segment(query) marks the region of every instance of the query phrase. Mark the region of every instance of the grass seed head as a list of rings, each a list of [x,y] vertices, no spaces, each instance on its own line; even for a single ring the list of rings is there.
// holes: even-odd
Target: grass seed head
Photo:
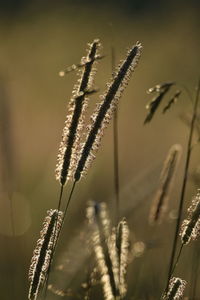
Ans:
[[[29,271],[29,275],[30,285],[28,299],[31,300],[36,300],[41,286],[44,283],[49,266],[52,254],[61,226],[63,214],[61,211],[51,209],[47,212],[47,216],[44,221],[42,229],[40,233],[40,238],[37,242],[37,244],[32,257]]]
[[[96,61],[96,57],[98,57],[98,50],[100,46],[99,40],[94,40],[89,46],[88,55],[82,58],[81,63],[84,66],[80,73],[80,78],[74,88],[72,93],[72,97],[69,103],[68,108],[68,113],[66,118],[65,125],[63,130],[61,143],[59,149],[59,153],[57,159],[56,172],[56,179],[60,181],[61,185],[64,185],[72,176],[77,159],[77,153],[79,152],[81,135],[82,131],[84,127],[84,122],[85,114],[88,104],[88,100],[87,96],[91,93],[92,89],[95,72],[94,64]]]
[[[180,232],[182,243],[185,245],[189,243],[191,239],[194,240],[196,240],[200,234],[200,189],[199,189],[196,196],[193,198],[192,203],[188,210],[188,215],[187,219],[184,220],[181,227],[181,232]]]
[[[118,102],[119,98],[121,97],[122,93],[127,85],[131,75],[135,69],[138,63],[140,57],[141,51],[141,45],[142,44],[138,43],[130,49],[125,59],[118,68],[114,76],[109,84],[107,84],[107,89],[105,93],[100,97],[101,101],[97,106],[91,118],[91,123],[88,127],[88,132],[85,143],[82,144],[80,152],[78,156],[80,158],[77,162],[76,170],[74,176],[75,181],[78,181],[88,170],[91,164],[95,157],[95,153],[96,153],[100,145],[101,139],[103,135],[105,129],[109,123],[111,119]]]
[[[165,295],[164,294],[163,300],[178,300],[182,299],[184,291],[186,285],[186,281],[181,279],[177,277],[174,277],[170,280],[168,290]]]

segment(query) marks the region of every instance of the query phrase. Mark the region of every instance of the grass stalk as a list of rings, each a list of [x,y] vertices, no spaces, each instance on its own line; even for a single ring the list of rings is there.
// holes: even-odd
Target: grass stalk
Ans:
[[[114,167],[114,188],[115,192],[116,210],[116,224],[118,223],[120,215],[120,202],[119,195],[120,191],[119,182],[119,158],[118,139],[119,135],[118,134],[118,105],[114,113],[113,124],[113,147]],[[111,59],[112,73],[114,77],[115,66],[117,64],[115,63],[116,59],[115,50],[113,46],[111,46]]]
[[[173,242],[169,266],[167,284],[167,289],[169,284],[169,283],[172,273],[173,266],[177,247],[177,243],[178,239],[180,225],[182,214],[183,206],[185,195],[187,180],[189,167],[191,156],[192,144],[193,136],[195,125],[196,118],[200,91],[200,79],[197,86],[197,88],[196,95],[193,108],[193,113],[191,122],[189,135],[188,139],[187,148],[186,160],[184,170],[183,180],[180,198],[178,213],[178,217],[177,219],[175,232]]]

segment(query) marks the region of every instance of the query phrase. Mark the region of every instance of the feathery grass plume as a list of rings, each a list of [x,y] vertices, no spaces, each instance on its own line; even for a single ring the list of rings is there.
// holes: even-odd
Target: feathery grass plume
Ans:
[[[177,90],[173,97],[169,100],[167,104],[164,108],[162,112],[163,114],[167,112],[171,107],[173,104],[177,102],[179,97],[181,93],[181,91],[179,90]]]
[[[188,210],[188,218],[184,220],[181,226],[181,232],[180,232],[182,243],[185,245],[189,243],[191,239],[194,240],[196,240],[200,234],[200,189],[198,189],[197,195],[193,198],[192,203]]]
[[[164,295],[162,299],[165,300],[178,300],[182,299],[184,291],[186,285],[186,281],[181,279],[177,277],[173,277],[170,281],[168,290]]]
[[[87,57],[82,57],[81,63],[84,67],[81,73],[81,77],[78,82],[74,87],[73,94],[71,99],[69,103],[69,113],[66,118],[65,125],[62,136],[62,140],[60,145],[56,168],[55,172],[56,174],[56,179],[60,181],[62,187],[66,182],[72,175],[73,165],[75,159],[76,162],[76,152],[78,151],[79,147],[81,132],[83,128],[84,124],[84,116],[88,103],[87,95],[94,91],[90,90],[93,84],[93,80],[95,73],[93,66],[95,62],[98,57],[98,50],[100,46],[99,40],[94,40],[92,44],[90,44]]]
[[[137,43],[128,53],[126,58],[119,67],[111,82],[106,86],[108,86],[107,90],[103,96],[101,96],[102,101],[98,104],[96,109],[91,117],[91,123],[88,127],[88,134],[85,142],[82,146],[77,160],[74,175],[74,180],[78,181],[87,171],[95,157],[94,153],[98,150],[103,133],[109,122],[117,105],[118,101],[130,78],[131,73],[132,73],[137,65],[140,56],[141,50],[141,44]]]
[[[92,228],[92,232],[91,239],[95,254],[98,267],[101,277],[101,282],[103,290],[105,300],[111,300],[115,299],[115,291],[114,278],[111,278],[110,274],[106,260],[106,256],[104,246],[104,241],[102,240],[101,233],[97,220],[97,216],[99,208],[94,204],[96,203],[90,202],[86,212],[86,215],[88,219],[89,224]]]
[[[167,204],[169,197],[170,192],[172,188],[178,164],[180,160],[181,152],[182,154],[182,149],[181,145],[177,144],[174,144],[170,149],[164,162],[160,177],[159,184],[159,186],[154,197],[150,211],[149,218],[149,223],[152,224],[160,223],[167,208]]]
[[[37,244],[33,254],[29,271],[29,275],[30,285],[28,299],[31,300],[36,300],[41,286],[44,283],[49,266],[50,261],[52,252],[54,248],[61,226],[62,222],[63,213],[60,211],[50,209],[52,210],[47,211],[47,216],[44,221],[42,230],[40,233],[40,238],[37,242]]]
[[[129,230],[127,222],[125,218],[123,218],[122,221],[119,222],[116,235],[116,248],[118,253],[119,267],[119,284],[120,296],[123,297],[124,297],[127,291],[126,279],[125,278],[127,271],[128,260],[129,246]]]
[[[159,94],[153,98],[146,106],[146,108],[148,111],[147,115],[144,121],[144,125],[145,124],[151,121],[153,117],[161,102],[166,94],[175,83],[172,82],[166,83],[160,85],[156,85],[155,87],[149,89],[149,90],[146,92],[150,94],[155,92]]]

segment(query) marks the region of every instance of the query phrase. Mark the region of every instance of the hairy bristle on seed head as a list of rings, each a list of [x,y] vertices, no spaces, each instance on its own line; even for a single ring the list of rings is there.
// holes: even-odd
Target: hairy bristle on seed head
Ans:
[[[164,293],[163,300],[178,300],[182,299],[184,291],[186,285],[186,281],[181,279],[177,277],[174,277],[170,280],[168,290],[165,294]]]
[[[200,189],[198,189],[197,195],[193,198],[192,203],[188,210],[188,215],[187,219],[184,220],[181,227],[181,232],[180,232],[182,243],[185,245],[189,243],[191,239],[194,240],[196,240],[200,234]]]
[[[54,248],[61,226],[63,214],[61,211],[51,209],[47,212],[47,216],[44,221],[42,230],[40,233],[40,238],[37,242],[37,244],[33,254],[29,271],[29,275],[30,285],[28,299],[31,300],[36,300],[39,292],[39,290],[45,279],[46,274],[48,270],[52,252]]]
[[[142,44],[138,43],[130,49],[125,59],[119,67],[114,76],[112,80],[108,85],[107,91],[105,93],[101,98],[101,103],[98,104],[96,109],[91,117],[91,123],[88,127],[88,132],[85,143],[82,145],[77,161],[74,176],[75,181],[78,181],[87,171],[95,157],[94,153],[98,150],[103,133],[109,122],[117,105],[119,99],[129,80],[131,75],[138,63],[139,58],[141,53],[141,45]]]
[[[68,110],[68,114],[66,118],[65,125],[63,130],[62,139],[59,149],[56,168],[56,179],[60,181],[61,185],[64,185],[69,178],[71,178],[74,167],[74,163],[77,159],[76,154],[79,150],[81,133],[83,129],[84,125],[84,116],[86,109],[88,105],[88,100],[87,95],[89,94],[92,87],[95,73],[94,64],[98,55],[98,50],[100,46],[99,40],[94,40],[92,44],[89,45],[88,55],[82,58],[81,62],[84,66],[81,72],[80,78],[75,86],[74,85],[73,95],[69,103]]]
[[[153,199],[152,205],[150,210],[149,219],[149,223],[152,224],[161,223],[162,220],[165,212],[167,208],[167,204],[169,199],[170,193],[171,190],[173,185],[176,172],[181,155],[182,151],[182,147],[178,144],[174,144],[170,149],[164,162],[160,177],[159,184],[159,186]]]

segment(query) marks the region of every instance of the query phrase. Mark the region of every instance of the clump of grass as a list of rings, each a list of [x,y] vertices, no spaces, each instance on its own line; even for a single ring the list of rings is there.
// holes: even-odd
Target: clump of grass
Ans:
[[[87,217],[92,231],[92,235],[91,240],[95,255],[100,275],[101,275],[101,282],[103,289],[104,295],[104,299],[123,299],[125,296],[127,291],[126,278],[125,280],[128,262],[129,244],[129,230],[128,225],[125,219],[124,219],[119,223],[117,228],[114,227],[111,232],[110,227],[110,222],[106,211],[105,215],[106,208],[105,203],[96,204],[92,202],[87,209]],[[103,215],[101,209],[102,207]]]
[[[83,70],[81,78],[75,86],[72,98],[69,105],[69,113],[66,120],[66,125],[64,128],[58,158],[58,162],[56,168],[56,178],[61,182],[61,187],[58,205],[58,210],[60,209],[62,198],[64,184],[70,179],[74,182],[65,208],[63,219],[61,226],[61,229],[75,188],[76,183],[88,169],[92,160],[95,158],[94,152],[98,149],[103,132],[111,118],[124,89],[127,84],[131,74],[137,65],[141,51],[141,44],[138,43],[129,50],[126,57],[117,70],[111,83],[107,84],[108,88],[104,95],[101,97],[102,101],[98,104],[96,109],[91,117],[91,122],[87,127],[88,133],[85,142],[81,143],[81,133],[85,126],[84,121],[84,115],[87,105],[87,100],[86,96],[94,92],[91,88],[94,74],[93,63],[100,57],[97,53],[99,46],[99,41],[95,40],[91,45],[87,57],[82,59],[81,66]],[[51,262],[53,258],[54,252],[53,250],[50,260],[49,268],[47,277],[49,277]],[[76,70],[76,67],[71,68]]]

